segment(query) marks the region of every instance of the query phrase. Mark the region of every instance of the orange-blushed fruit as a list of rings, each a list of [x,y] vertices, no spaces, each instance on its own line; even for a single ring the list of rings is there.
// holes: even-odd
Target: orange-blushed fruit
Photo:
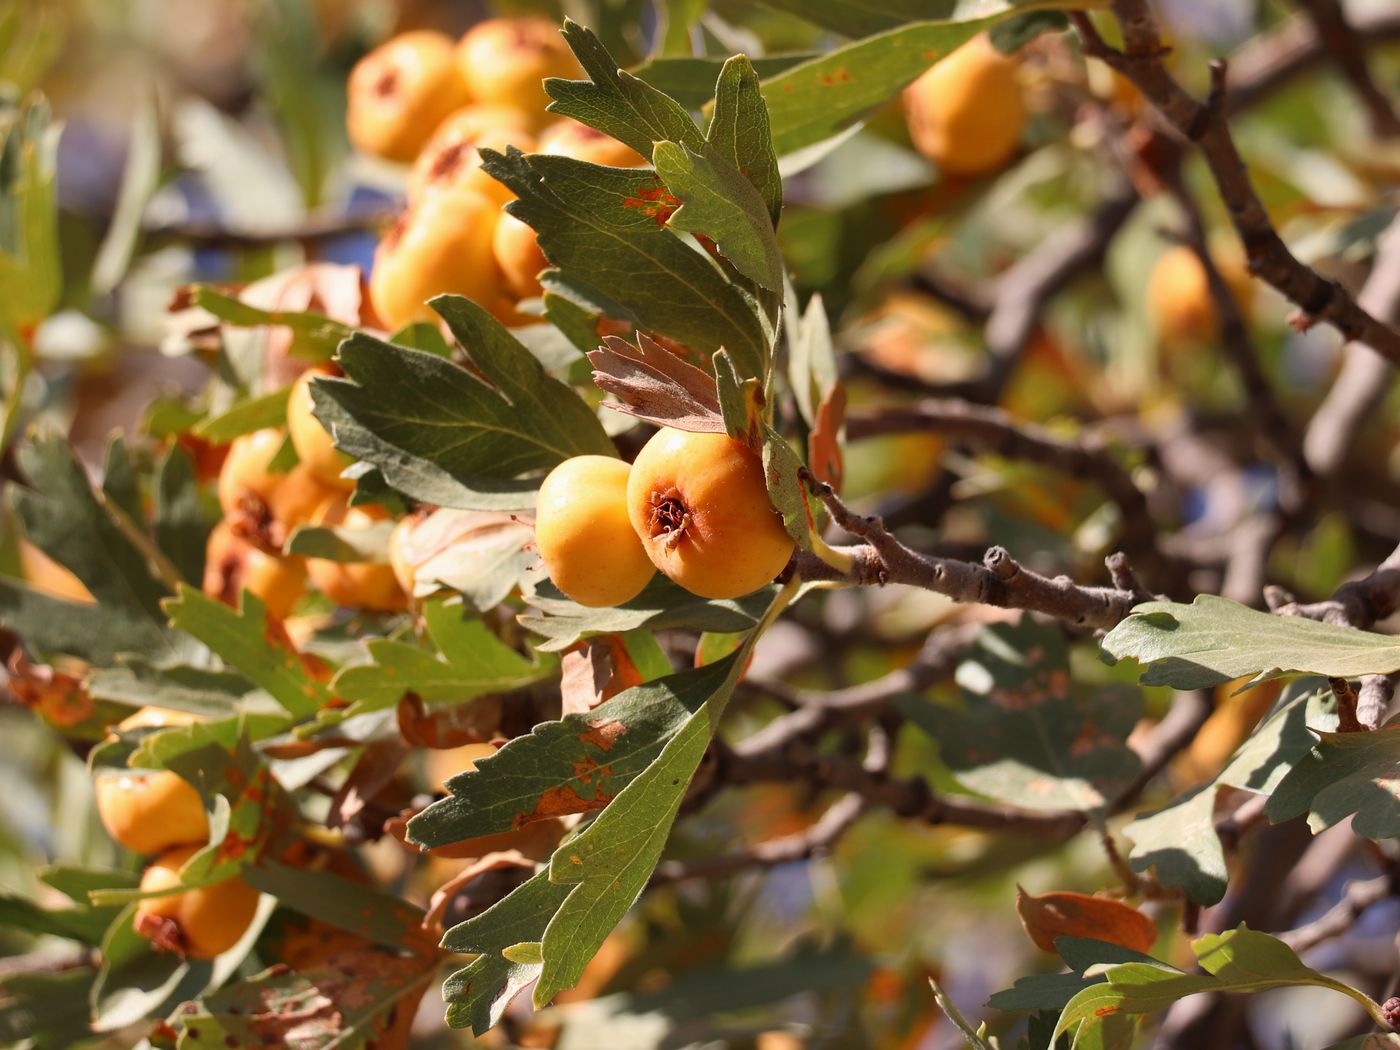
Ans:
[[[943,171],[960,176],[982,175],[1003,166],[1017,151],[1027,115],[1015,59],[997,51],[986,35],[977,36],[944,58],[904,89],[903,100],[911,138],[916,148]]]
[[[226,519],[218,523],[211,532],[208,540],[202,589],[207,594],[237,608],[243,590],[250,592],[262,601],[270,615],[279,619],[287,618],[306,591],[306,571],[303,560],[296,556],[278,556],[267,552],[236,534]]]
[[[795,545],[768,498],[761,459],[745,445],[723,434],[699,433],[663,428],[647,442],[633,463],[626,500],[631,522],[654,565],[676,583],[702,597],[721,599],[742,596],[770,582],[787,564]]]
[[[565,594],[583,606],[604,607],[622,604],[637,596],[650,580],[655,570],[628,518],[629,466],[623,461],[607,456],[585,455],[569,458],[554,468],[542,483],[536,505],[535,534],[537,547],[552,581]]]
[[[541,124],[545,119],[545,108],[550,100],[541,82],[547,77],[574,79],[581,77],[581,69],[562,37],[558,26],[543,17],[489,19],[478,24],[466,33],[457,45],[456,56],[460,71],[476,101],[512,106],[531,115]]]
[[[538,147],[540,153],[558,155],[599,165],[618,167],[633,167],[650,163],[650,160],[617,139],[586,124],[570,119],[564,119],[548,127],[540,136]]]
[[[493,234],[493,253],[502,277],[509,291],[519,298],[530,298],[540,296],[543,290],[538,276],[549,264],[539,246],[535,230],[527,224],[507,213],[502,213]]]
[[[1194,249],[1186,245],[1174,245],[1160,255],[1149,274],[1146,295],[1148,317],[1154,331],[1164,343],[1194,345],[1209,341],[1216,335],[1218,322],[1216,307],[1205,270]],[[1245,264],[1236,254],[1223,253],[1214,259],[1222,277],[1242,311],[1248,314],[1252,285]]]
[[[443,34],[427,30],[402,33],[381,45],[362,58],[350,74],[347,89],[347,129],[351,142],[362,151],[396,161],[411,162],[445,116],[468,101],[471,95],[455,61],[453,40]]]
[[[160,950],[171,951],[195,959],[212,959],[233,947],[249,928],[256,915],[259,893],[238,876],[220,882],[166,896],[143,899],[138,903],[134,921],[135,930]],[[201,847],[197,845],[186,845],[169,850],[153,861],[143,874],[139,888],[145,892],[168,890],[180,885],[180,869]]]
[[[377,247],[370,285],[375,311],[390,328],[396,329],[415,321],[436,321],[436,314],[425,304],[439,294],[458,293],[486,305],[498,298],[500,287],[492,246],[494,229],[499,215],[497,201],[474,191],[459,187],[428,194],[410,208]]]
[[[311,382],[316,376],[333,374],[328,367],[317,367],[305,370],[293,384],[288,400],[286,413],[288,433],[300,462],[320,484],[331,490],[349,491],[354,488],[354,481],[340,477],[345,467],[352,462],[351,458],[336,448],[328,431],[314,415],[314,403],[311,390]]]
[[[408,597],[396,578],[393,567],[386,562],[340,562],[328,559],[306,558],[306,566],[311,582],[331,601],[343,607],[385,612],[404,610],[408,606]],[[388,511],[377,505],[348,506],[343,498],[326,501],[314,519],[316,524],[351,529],[365,528],[388,518]]]
[[[97,775],[94,787],[99,818],[110,836],[121,845],[137,853],[148,855],[160,853],[172,847],[194,843],[202,845],[208,841],[209,826],[202,799],[193,786],[171,770],[144,772],[133,770],[128,772],[105,773]]]
[[[472,189],[502,204],[513,198],[513,193],[482,168],[479,150],[485,148],[504,153],[509,145],[527,152],[534,148],[535,141],[523,113],[510,107],[493,105],[472,105],[456,111],[441,124],[416,159],[408,174],[406,188],[408,199],[413,203],[434,190],[457,187]]]

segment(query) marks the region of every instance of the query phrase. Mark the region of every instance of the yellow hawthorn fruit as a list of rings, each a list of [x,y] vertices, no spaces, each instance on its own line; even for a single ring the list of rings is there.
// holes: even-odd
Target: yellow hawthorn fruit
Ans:
[[[406,188],[408,200],[413,203],[435,189],[458,187],[476,190],[502,205],[514,197],[510,190],[482,169],[479,151],[485,147],[502,153],[511,145],[527,152],[534,149],[535,141],[530,131],[528,118],[519,111],[507,106],[491,105],[471,105],[458,110],[445,119],[419,154],[408,174]]]
[[[546,120],[545,109],[550,100],[541,82],[547,77],[577,79],[582,76],[581,69],[555,24],[542,17],[488,19],[475,26],[463,36],[456,49],[457,63],[474,99],[481,102],[512,106],[529,114],[538,124]]]
[[[615,138],[592,127],[571,119],[564,119],[552,125],[541,134],[538,147],[540,153],[558,155],[599,165],[618,167],[632,167],[650,163],[649,159]]]
[[[405,594],[412,595],[416,587],[416,571],[417,565],[412,553],[410,535],[415,527],[422,521],[422,515],[411,514],[397,521],[389,537],[388,546],[388,562],[398,584]]]
[[[458,293],[481,303],[491,303],[499,294],[500,283],[492,249],[493,234],[498,215],[498,202],[482,194],[459,187],[428,194],[408,210],[377,247],[370,285],[375,310],[392,330],[415,321],[434,321],[437,317],[425,303],[439,294]]]
[[[628,517],[629,466],[621,460],[599,455],[585,455],[567,459],[552,470],[541,485],[536,508],[535,531],[537,548],[553,583],[577,603],[593,608],[623,604],[638,595],[654,574],[654,568]]]
[[[917,150],[946,173],[965,176],[983,175],[1004,165],[1017,151],[1026,119],[1026,108],[1019,82],[1016,59],[999,53],[984,34],[971,40],[937,63],[904,90],[903,100],[911,138]]]
[[[242,591],[246,590],[258,597],[265,605],[270,616],[280,619],[287,618],[306,591],[306,570],[301,557],[270,554],[235,533],[227,520],[218,523],[211,532],[208,540],[202,589],[207,594],[237,608]]]
[[[354,488],[354,481],[339,476],[345,467],[352,462],[351,458],[336,448],[328,431],[314,415],[314,404],[311,391],[311,381],[318,375],[334,374],[328,367],[316,367],[304,371],[292,385],[286,412],[288,433],[300,462],[320,484],[331,490],[349,491]]]
[[[503,213],[498,220],[493,236],[493,252],[498,267],[508,289],[519,299],[541,296],[543,290],[538,276],[549,264],[538,244],[535,230],[527,224],[507,213]]]
[[[276,428],[267,428],[234,438],[220,471],[217,487],[219,504],[225,515],[234,514],[252,498],[266,504],[271,494],[287,475],[275,473],[271,470],[271,464],[282,444],[284,434]]]
[[[46,554],[39,547],[21,537],[17,543],[19,567],[22,578],[34,589],[43,593],[84,604],[94,604],[96,599],[76,575]]]
[[[347,88],[347,129],[351,141],[359,150],[395,161],[407,162],[413,159],[444,117],[471,98],[454,57],[454,44],[449,37],[434,31],[414,31],[400,34],[367,54],[351,71]]]
[[[721,599],[742,596],[771,581],[786,566],[795,546],[768,497],[761,460],[750,448],[724,434],[699,434],[664,427],[646,443],[634,462],[626,493],[630,520],[654,565],[680,586],[703,597]]]
[[[1148,318],[1155,332],[1164,344],[1197,344],[1211,340],[1217,334],[1217,313],[1205,271],[1194,249],[1186,245],[1174,245],[1161,254],[1149,273],[1146,295]],[[1237,254],[1223,253],[1214,261],[1236,301],[1247,316],[1252,286],[1246,266]]]
[[[171,770],[144,772],[134,771],[98,774],[94,784],[98,815],[109,835],[122,846],[140,854],[156,854],[175,846],[193,843],[203,845],[209,838],[209,827],[202,798],[191,784]]]
[[[237,876],[211,885],[166,896],[143,899],[138,903],[134,921],[136,932],[150,940],[157,949],[174,952],[196,959],[212,959],[233,947],[245,933],[254,919],[259,899],[258,892]],[[140,885],[141,891],[150,892],[170,889],[180,884],[180,870],[201,846],[187,845],[169,850],[153,861],[143,874]]]
[[[400,586],[391,564],[375,562],[348,563],[318,558],[306,558],[306,569],[312,583],[331,601],[344,607],[377,611],[398,611],[407,608],[407,594]],[[350,529],[364,528],[388,518],[388,512],[381,507],[370,505],[348,507],[343,497],[326,501],[314,519],[316,525],[343,527]]]

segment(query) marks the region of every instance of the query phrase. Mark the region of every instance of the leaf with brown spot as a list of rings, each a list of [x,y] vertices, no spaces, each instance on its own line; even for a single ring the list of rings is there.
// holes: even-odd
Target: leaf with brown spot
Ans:
[[[728,660],[713,665],[672,674],[627,689],[585,714],[570,714],[559,720],[540,724],[530,733],[513,739],[493,755],[479,760],[475,769],[458,774],[446,782],[451,795],[434,803],[408,822],[408,841],[427,849],[518,828],[532,820],[599,808],[649,765],[690,716],[716,689],[728,671]]]
[[[595,385],[621,400],[604,402],[607,407],[662,425],[693,432],[722,433],[725,429],[714,378],[707,372],[667,349],[643,332],[638,332],[636,345],[616,336],[605,336],[601,347],[588,353]]]
[[[1018,886],[1016,904],[1017,912],[1030,939],[1042,950],[1052,954],[1057,952],[1055,940],[1060,937],[1076,937],[1100,940],[1139,952],[1149,953],[1156,940],[1158,931],[1154,922],[1135,908],[1119,901],[1072,892],[1053,892],[1033,897]]]

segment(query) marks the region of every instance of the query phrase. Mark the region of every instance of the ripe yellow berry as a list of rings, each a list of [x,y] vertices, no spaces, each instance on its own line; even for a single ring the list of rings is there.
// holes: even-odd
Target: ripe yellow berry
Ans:
[[[178,845],[208,842],[209,827],[202,799],[192,785],[171,770],[144,772],[101,773],[95,780],[96,801],[99,818],[110,836],[124,847],[140,854],[153,855]]]
[[[502,153],[511,145],[527,152],[534,148],[534,138],[528,129],[529,121],[523,113],[508,106],[478,104],[460,108],[443,121],[419,154],[408,174],[406,187],[408,199],[413,203],[435,189],[458,187],[475,190],[492,199],[499,205],[512,199],[513,193],[482,169],[479,151],[485,147]]]
[[[722,434],[696,433],[664,428],[650,439],[634,461],[628,485],[627,500],[630,519],[653,564],[671,579],[693,593],[710,598],[732,598],[744,595],[771,581],[786,566],[795,546],[768,498],[761,459],[745,445]]]
[[[240,878],[235,877],[211,885],[167,896],[144,899],[138,903],[134,923],[137,932],[151,940],[156,948],[197,959],[212,959],[233,947],[245,933],[255,917],[259,893]],[[140,887],[146,893],[169,889],[180,884],[180,870],[201,846],[189,845],[170,850],[152,862],[143,875]]]
[[[377,248],[370,286],[375,311],[393,330],[415,321],[434,321],[437,317],[425,303],[439,294],[458,293],[485,305],[496,300],[500,285],[492,249],[494,228],[499,214],[497,201],[465,188],[448,188],[426,195],[409,209]]]
[[[469,101],[469,91],[454,59],[454,44],[448,36],[430,30],[403,33],[370,52],[353,68],[347,87],[347,128],[351,142],[360,150],[395,161],[411,162],[446,114]]]
[[[1158,337],[1166,344],[1200,344],[1216,336],[1218,322],[1216,309],[1206,273],[1194,249],[1186,245],[1176,245],[1163,252],[1154,265],[1148,279],[1146,298],[1149,321]],[[1251,279],[1243,262],[1237,255],[1224,254],[1215,262],[1237,303],[1247,314],[1252,290]]]
[[[400,586],[392,566],[385,562],[340,562],[328,559],[306,558],[306,568],[312,583],[333,602],[344,607],[377,611],[398,611],[407,607],[407,595]],[[381,507],[370,505],[348,507],[343,497],[327,501],[313,520],[317,525],[345,527],[351,529],[363,528],[388,518],[388,512]]]
[[[332,374],[330,368],[318,367],[304,371],[292,386],[286,411],[288,432],[300,462],[321,485],[330,490],[349,491],[354,488],[353,480],[342,478],[341,473],[353,460],[335,447],[330,434],[314,415],[314,403],[311,391],[311,382],[315,376]]]
[[[565,460],[551,471],[541,486],[536,507],[536,545],[551,579],[559,589],[579,604],[592,607],[621,605],[635,597],[647,585],[655,570],[628,518],[628,465],[621,460],[599,455],[584,455]]]
[[[479,101],[511,106],[532,115],[541,124],[545,118],[545,108],[550,100],[542,85],[544,78],[555,77],[576,79],[582,76],[581,69],[563,39],[557,26],[546,18],[491,18],[473,27],[459,42],[456,53],[458,66],[474,98]]]
[[[202,589],[207,594],[236,607],[242,592],[246,590],[263,601],[270,616],[280,619],[287,618],[306,591],[306,570],[301,557],[272,555],[235,533],[226,519],[215,526],[208,540]]]
[[[520,299],[541,296],[542,290],[539,275],[549,264],[538,244],[535,229],[510,214],[502,214],[496,226],[493,237],[493,250],[496,262],[508,289]]]
[[[977,36],[937,63],[905,89],[903,99],[911,137],[917,149],[944,172],[965,176],[983,175],[1004,165],[1016,151],[1026,119],[1026,108],[1018,80],[1016,60],[997,51],[985,35]]]
[[[600,165],[618,167],[632,167],[650,163],[649,158],[644,157],[629,146],[599,130],[572,119],[564,119],[550,126],[540,135],[538,152],[563,156]]]

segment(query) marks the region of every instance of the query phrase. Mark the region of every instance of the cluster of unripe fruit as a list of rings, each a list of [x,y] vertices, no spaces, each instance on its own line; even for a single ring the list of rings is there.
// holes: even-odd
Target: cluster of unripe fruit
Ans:
[[[663,428],[647,442],[632,464],[604,456],[580,456],[564,461],[547,476],[540,489],[536,510],[536,545],[551,579],[560,590],[581,605],[598,607],[622,604],[639,595],[657,569],[690,592],[711,599],[736,598],[765,585],[784,569],[795,546],[768,498],[761,459],[744,444],[721,433],[699,433]]]
[[[377,315],[393,330],[415,321],[434,320],[426,302],[438,294],[461,294],[481,304],[506,324],[525,323],[516,303],[542,294],[538,275],[547,265],[532,228],[500,210],[513,194],[482,169],[478,149],[504,150],[509,146],[611,166],[636,166],[646,159],[615,139],[572,120],[551,121],[541,80],[551,77],[578,78],[582,72],[554,24],[543,18],[501,18],[482,21],[456,43],[442,33],[424,30],[402,33],[363,57],[349,79],[347,124],[351,141],[361,151],[411,166],[407,175],[407,209],[379,244],[370,281],[370,294]]]
[[[97,811],[104,828],[115,841],[136,853],[154,857],[140,879],[140,891],[154,894],[181,886],[181,868],[208,843],[210,828],[203,801],[193,786],[173,771],[127,771],[99,774],[95,782]],[[140,899],[134,919],[134,929],[161,950],[174,951],[193,959],[212,959],[233,947],[250,927],[257,909],[259,893],[237,876],[216,883],[163,896]],[[184,725],[196,720],[193,715],[172,709],[145,707],[117,725],[119,731]]]
[[[335,447],[329,433],[314,416],[310,384],[314,376],[327,374],[327,367],[307,369],[293,384],[287,405],[286,430],[268,427],[233,440],[218,476],[218,500],[224,516],[211,533],[206,554],[204,591],[235,605],[243,589],[259,597],[273,617],[286,619],[311,585],[337,605],[386,613],[407,608],[407,596],[387,562],[347,562],[285,554],[282,546],[299,525],[364,528],[389,516],[380,505],[348,505],[354,482],[340,475],[350,460]],[[274,460],[288,438],[297,453],[298,463],[287,471],[274,470]]]

